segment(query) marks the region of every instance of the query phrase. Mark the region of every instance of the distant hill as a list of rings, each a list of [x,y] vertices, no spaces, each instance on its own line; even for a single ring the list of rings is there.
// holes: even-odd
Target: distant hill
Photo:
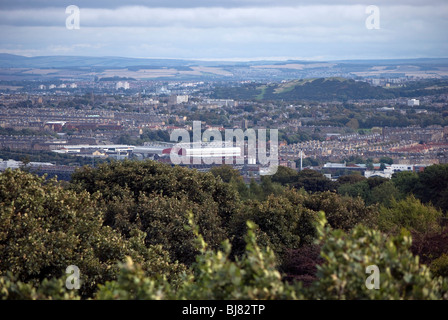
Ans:
[[[339,76],[347,78],[383,77],[388,78],[397,78],[407,76],[423,78],[437,78],[448,77],[448,58],[434,59],[355,60],[339,61],[303,61],[297,60],[275,61],[213,61],[178,59],[156,59],[148,58],[73,56],[43,56],[29,57],[0,53],[0,80],[40,80],[75,79],[86,80],[95,76],[99,78],[120,77],[156,79],[197,80],[237,80],[274,81],[314,78],[318,79]],[[326,97],[331,97],[331,92],[341,90],[349,96],[358,94],[349,90],[360,89],[360,95],[373,97],[387,93],[377,89],[371,89],[360,84],[339,83],[336,77],[321,84],[330,92],[323,91]],[[248,91],[255,90],[254,96],[262,94],[262,98],[282,96],[286,98],[302,94],[314,94],[312,89],[315,84],[307,82],[303,83],[298,82],[293,86],[282,92],[271,92],[269,87],[259,89],[247,87]],[[53,72],[47,69],[58,69]]]
[[[365,82],[337,77],[332,77],[328,78],[321,78],[298,80],[263,85],[252,83],[237,87],[230,87],[223,86],[216,88],[212,96],[213,98],[224,99],[232,98],[236,99],[255,100],[273,100],[296,101],[300,100],[329,101],[334,100],[339,101],[369,99],[387,99],[399,97],[408,97],[444,93],[448,93],[448,80],[424,80],[406,86],[401,88],[389,89],[377,86],[373,86]]]
[[[65,56],[47,56],[29,57],[7,54],[0,54],[0,67],[15,68],[59,68],[82,67],[117,67],[122,68],[130,66],[143,66],[141,65],[156,67],[168,67],[183,66],[194,63],[193,61],[170,59],[144,59],[136,58],[114,57]]]
[[[298,100],[315,100],[319,101],[330,100],[365,99],[380,99],[393,98],[394,94],[389,90],[372,86],[367,83],[343,78],[318,78],[314,79],[297,80],[278,84],[258,85],[250,84],[240,87],[235,87],[231,88],[221,87],[215,90],[213,98],[225,98],[238,97],[242,99],[275,100],[285,100],[289,101]]]
[[[320,78],[306,81],[302,80],[297,82],[288,83],[285,85],[281,85],[276,88],[270,88],[265,92],[264,97],[266,99],[274,99],[295,100],[299,99],[314,100],[330,100],[334,99],[338,100],[357,99],[379,99],[392,98],[393,94],[382,88],[369,85],[368,83],[340,78]]]

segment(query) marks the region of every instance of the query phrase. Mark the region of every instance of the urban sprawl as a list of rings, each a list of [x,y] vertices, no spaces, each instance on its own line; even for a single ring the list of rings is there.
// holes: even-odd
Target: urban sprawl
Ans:
[[[377,124],[368,128],[362,128],[357,117],[369,117],[373,114],[399,119],[407,114],[439,117],[448,104],[447,95],[379,100],[312,102],[293,103],[236,99],[213,99],[210,94],[216,84],[212,82],[112,81],[94,82],[82,81],[38,84],[24,91],[19,88],[4,88],[0,97],[0,148],[2,152],[0,164],[0,170],[27,166],[42,174],[56,175],[62,179],[69,179],[71,173],[82,164],[95,164],[112,159],[122,160],[127,158],[148,159],[170,163],[170,150],[179,141],[170,141],[170,136],[174,129],[192,130],[193,121],[200,121],[202,130],[213,129],[223,132],[227,129],[279,129],[278,153],[279,165],[299,170],[310,169],[321,171],[331,180],[341,175],[357,172],[367,177],[378,176],[389,178],[397,171],[420,171],[430,164],[448,163],[448,127],[435,124],[423,126],[394,126]],[[234,164],[246,180],[259,179],[261,165],[257,162],[247,161],[243,164]],[[344,108],[344,103],[362,111],[357,115],[347,114],[347,122],[343,125],[332,125],[331,120],[340,116],[338,112]],[[37,161],[44,152],[73,157],[73,161],[62,164],[50,156],[49,161]],[[204,163],[188,165],[202,171],[208,171],[214,164],[208,164]],[[244,155],[245,150],[238,150]]]

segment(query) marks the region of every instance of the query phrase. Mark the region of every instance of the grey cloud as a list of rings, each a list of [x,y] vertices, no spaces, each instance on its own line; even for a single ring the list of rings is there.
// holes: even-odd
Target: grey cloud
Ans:
[[[326,59],[414,57],[444,57],[448,51],[448,37],[447,2],[432,0],[426,1],[373,1],[381,9],[381,30],[367,30],[364,23],[367,16],[364,9],[371,1],[341,1],[319,0],[310,5],[302,5],[305,1],[265,1],[261,0],[227,1],[147,1],[129,1],[125,3],[121,1],[40,1],[38,7],[32,7],[29,1],[18,0],[15,5],[0,4],[0,23],[2,30],[1,52],[32,55],[87,55],[98,56],[115,55],[137,57],[198,58],[227,58],[288,57]],[[67,30],[65,26],[65,6],[71,4],[79,5],[81,12],[81,30]]]
[[[307,5],[373,5],[389,5],[432,6],[443,5],[447,0],[373,0],[375,1],[367,0],[187,0],[189,1],[181,0],[171,1],[163,0],[130,0],[126,1],[120,0],[42,0],[37,1],[33,0],[15,0],[13,1],[4,1],[0,2],[0,9],[21,9],[34,8],[57,7],[65,7],[69,5],[75,5],[85,8],[115,8],[125,6],[141,6],[152,7],[181,8],[206,7],[223,7],[227,8],[238,7],[265,7]]]
[[[222,27],[233,28],[256,27],[284,28],[305,27],[321,27],[334,28],[363,26],[363,22],[367,16],[365,11],[366,7],[361,5],[345,6],[314,5],[314,6],[277,7],[225,8],[213,7],[203,8],[156,8],[129,6],[111,9],[80,8],[80,19],[83,27],[95,27],[99,28],[114,27],[161,27],[212,28]],[[43,9],[32,9],[20,10],[16,9],[0,11],[0,25],[21,26],[55,26],[64,27],[68,16],[65,12],[65,8],[52,7]],[[396,25],[398,21],[424,21],[428,24],[445,21],[448,4],[438,9],[431,7],[394,6],[380,7],[382,19]]]

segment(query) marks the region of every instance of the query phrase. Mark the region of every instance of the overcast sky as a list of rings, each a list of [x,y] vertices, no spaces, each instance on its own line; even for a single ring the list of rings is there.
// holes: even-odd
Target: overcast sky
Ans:
[[[1,26],[0,52],[30,56],[58,55],[114,56],[154,58],[222,59],[227,60],[286,59],[325,60],[438,57],[448,57],[448,0],[376,0],[372,1],[334,0],[318,0],[314,1],[290,0],[269,1],[265,0],[188,0],[122,1],[112,0],[88,1],[82,0],[58,1],[14,0],[0,3],[0,22]],[[77,5],[80,10],[80,29],[70,30],[66,28],[66,19],[70,16],[66,12],[67,5]],[[365,24],[370,14],[365,12],[368,5],[377,5],[380,15],[380,29],[368,29]]]

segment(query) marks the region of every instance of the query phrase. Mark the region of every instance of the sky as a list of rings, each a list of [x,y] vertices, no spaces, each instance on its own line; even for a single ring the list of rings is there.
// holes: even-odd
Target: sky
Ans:
[[[317,0],[313,1],[293,0],[270,1],[266,0],[164,0],[145,1],[89,0],[60,0],[54,1],[12,0],[0,2],[0,52],[28,56],[74,55],[79,56],[113,56],[147,58],[173,58],[215,60],[288,60],[322,60],[417,58],[437,58],[448,57],[448,0],[358,0]],[[79,29],[67,27],[67,19],[71,27],[75,21],[66,9],[70,4],[79,7]],[[376,12],[367,9],[371,4],[377,7]]]

